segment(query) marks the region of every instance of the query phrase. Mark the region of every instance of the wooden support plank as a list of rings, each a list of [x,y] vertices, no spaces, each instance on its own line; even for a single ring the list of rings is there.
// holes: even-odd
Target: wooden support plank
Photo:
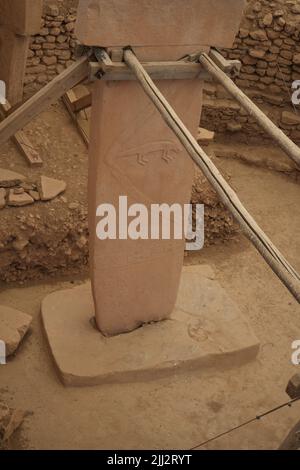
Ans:
[[[70,90],[71,93],[66,93],[63,97],[63,101],[70,115],[70,116],[75,124],[83,140],[87,147],[89,146],[89,123],[87,115],[85,119],[85,110],[83,110],[77,113],[74,112],[70,103],[69,99],[70,95],[74,94],[75,96],[74,91]],[[81,114],[84,113],[84,115]]]
[[[143,66],[153,80],[175,80],[196,79],[194,78],[205,79],[209,77],[209,76],[199,63],[180,61],[166,61],[164,62],[152,62],[144,63]],[[109,64],[103,62],[99,63],[95,63],[91,62],[90,67],[91,71],[90,76],[94,75],[98,73],[102,74],[101,79],[107,81],[117,81],[124,80],[128,81],[137,79],[134,74],[124,62],[112,62]]]
[[[18,130],[12,138],[13,141],[16,145],[30,166],[42,166],[43,162],[38,153],[34,148],[32,144],[26,135],[22,130]],[[1,120],[5,119],[12,108],[8,101],[6,101],[6,104],[0,104],[0,116]]]
[[[64,96],[64,98],[69,101],[68,102],[73,112],[78,112],[82,110],[91,106],[92,102],[92,98],[90,90],[85,86],[83,85],[79,85],[74,88],[68,91]]]
[[[83,57],[76,62],[56,77],[42,89],[8,116],[5,120],[0,123],[0,144],[6,141],[14,135],[17,131],[21,129],[44,110],[48,106],[56,101],[60,98],[71,88],[85,79],[88,75],[89,58]]]

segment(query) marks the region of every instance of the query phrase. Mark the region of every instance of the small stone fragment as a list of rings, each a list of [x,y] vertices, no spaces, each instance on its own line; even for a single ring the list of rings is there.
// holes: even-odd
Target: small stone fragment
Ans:
[[[287,111],[283,111],[282,113],[281,120],[283,124],[290,125],[299,125],[300,123],[300,115],[298,115],[292,112]]]
[[[23,194],[25,192],[23,187],[18,187],[20,188],[14,188],[13,190],[14,194]]]
[[[10,170],[0,168],[0,187],[2,187],[9,188],[17,185],[20,184],[25,180],[25,176],[23,176],[23,175]]]
[[[6,203],[6,192],[4,188],[0,188],[0,209],[3,209],[5,207]]]
[[[229,122],[227,125],[227,127],[228,131],[233,132],[233,133],[241,131],[242,127],[242,125],[238,123],[233,122]]]
[[[70,210],[75,210],[79,208],[79,204],[75,202],[71,203],[70,202],[69,206],[68,206]]]
[[[30,325],[32,321],[32,317],[18,310],[5,306],[0,306],[0,340],[4,341],[5,347],[5,353],[7,357],[14,353],[17,349],[24,336],[28,330]]]
[[[4,444],[12,435],[19,427],[22,423],[26,415],[25,411],[11,409],[4,403],[0,403],[0,445]]]
[[[15,194],[13,189],[9,191],[8,201],[8,205],[13,206],[17,206],[15,207],[28,205],[34,203],[34,200],[28,193],[24,192],[21,194]]]
[[[300,397],[300,374],[295,374],[290,380],[287,387],[286,392],[289,396],[292,400],[293,399]]]
[[[38,192],[39,191],[31,190],[30,189],[29,194],[35,201],[39,201],[40,200],[40,196]]]
[[[202,144],[207,144],[211,142],[213,142],[215,136],[215,132],[207,130],[207,129],[199,127],[198,132],[197,141]]]
[[[67,186],[65,182],[61,180],[58,180],[44,176],[41,176],[40,183],[40,194],[41,200],[45,201],[50,200],[54,198],[66,190],[66,186]]]

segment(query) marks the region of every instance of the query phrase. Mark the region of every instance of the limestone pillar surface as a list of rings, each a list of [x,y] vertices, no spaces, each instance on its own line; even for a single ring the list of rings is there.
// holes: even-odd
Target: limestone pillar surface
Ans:
[[[0,79],[5,82],[7,90],[7,98],[12,105],[21,101],[23,96],[23,86],[30,36],[37,33],[41,27],[42,0],[0,0]]]
[[[118,209],[120,196],[127,196],[127,205],[144,204],[150,210],[151,204],[189,204],[193,178],[193,163],[174,135],[136,81],[99,81],[94,86],[91,125],[88,192],[89,196],[90,266],[97,326],[104,335],[114,335],[130,331],[145,323],[167,319],[175,305],[183,262],[185,240],[120,239],[117,232],[116,239],[99,240],[96,233],[98,219],[96,212],[99,204],[111,204]],[[76,33],[81,42],[86,45],[118,49],[130,45],[141,61],[157,61],[178,60],[186,54],[203,51],[208,52],[210,46],[231,47],[238,28],[245,2],[241,0],[156,0],[80,0]],[[157,85],[188,128],[195,136],[200,122],[202,99],[202,80],[160,80]],[[127,228],[127,222],[118,220],[122,230]]]

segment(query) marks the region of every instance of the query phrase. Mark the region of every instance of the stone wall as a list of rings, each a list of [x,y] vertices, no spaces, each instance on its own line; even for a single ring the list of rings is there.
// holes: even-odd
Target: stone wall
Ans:
[[[67,10],[61,8],[56,4],[45,4],[44,13],[41,23],[41,29],[38,35],[32,37],[28,58],[25,79],[25,97],[32,94],[51,80],[73,62],[74,58],[74,49],[77,43],[74,32],[76,17],[76,9],[72,7]]]
[[[291,87],[292,82],[300,78],[300,0],[279,0],[275,1],[265,0],[250,0],[233,48],[224,52],[228,58],[241,60],[243,65],[240,77],[236,82],[240,87],[246,89],[250,88],[273,94],[283,94],[286,100],[290,100],[288,91]]]
[[[249,0],[241,26],[232,49],[222,51],[227,58],[238,59],[242,61],[242,72],[236,82],[272,119],[280,127],[296,142],[300,142],[300,117],[291,106],[291,85],[294,80],[300,80],[300,0]],[[46,0],[40,34],[32,38],[29,54],[25,82],[25,97],[31,95],[48,82],[74,60],[74,49],[77,43],[74,31],[77,0]],[[217,132],[217,137],[228,131],[238,136],[240,140],[248,141],[267,140],[266,135],[256,124],[224,91],[222,87],[207,83],[201,125]]]

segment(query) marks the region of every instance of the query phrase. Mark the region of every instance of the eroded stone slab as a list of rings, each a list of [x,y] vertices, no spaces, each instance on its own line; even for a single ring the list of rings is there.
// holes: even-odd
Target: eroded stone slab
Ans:
[[[237,305],[232,302],[226,292],[214,278],[214,273],[209,266],[184,267],[176,307],[171,317],[163,321],[146,325],[132,332],[108,338],[103,336],[93,325],[94,306],[92,298],[90,282],[72,289],[55,292],[47,296],[42,303],[42,314],[43,324],[53,357],[63,383],[68,386],[85,386],[117,382],[155,379],[178,370],[188,370],[193,368],[216,367],[223,364],[238,365],[255,358],[259,350],[259,343],[246,320],[241,314]]]
[[[9,170],[0,168],[0,187],[6,188],[15,186],[21,183],[25,180],[25,176],[16,172]]]
[[[41,176],[40,183],[40,194],[41,200],[46,201],[53,199],[60,194],[65,191],[66,187],[66,183],[64,181],[51,178],[45,176]]]
[[[11,189],[9,192],[8,201],[8,205],[18,207],[29,205],[34,203],[34,199],[27,193],[23,191],[24,192],[19,193],[16,194],[15,190]]]
[[[7,357],[14,353],[17,349],[24,336],[28,330],[32,321],[32,317],[29,315],[13,308],[5,306],[0,306],[0,341],[3,341],[5,345],[6,355]]]
[[[6,190],[4,188],[0,188],[0,209],[4,208],[6,204]]]

